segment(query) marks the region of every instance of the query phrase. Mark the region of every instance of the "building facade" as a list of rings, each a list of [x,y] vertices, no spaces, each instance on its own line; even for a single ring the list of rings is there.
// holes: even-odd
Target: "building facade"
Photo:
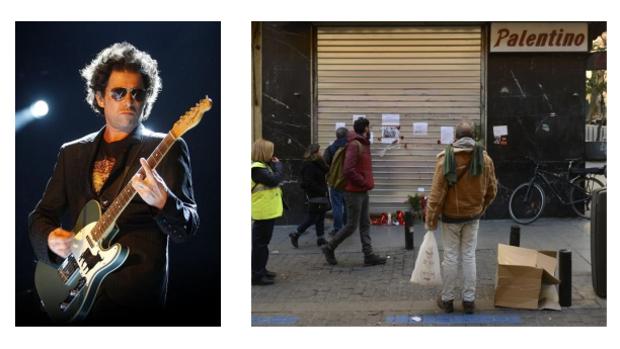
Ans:
[[[408,209],[407,196],[429,192],[437,154],[452,140],[455,124],[462,119],[472,120],[477,126],[477,136],[494,160],[499,184],[498,197],[487,213],[486,218],[508,218],[508,201],[511,190],[531,176],[532,164],[528,158],[558,162],[559,167],[565,166],[565,159],[584,158],[586,103],[586,72],[592,40],[606,30],[606,23],[393,23],[311,23],[307,22],[275,23],[253,23],[253,138],[263,137],[275,143],[277,156],[286,163],[287,180],[283,188],[289,209],[282,223],[298,222],[304,210],[304,196],[297,179],[305,147],[310,143],[320,143],[322,150],[334,140],[336,127],[351,127],[355,118],[366,117],[371,123],[373,164],[376,187],[371,193],[371,214]],[[550,203],[544,214],[554,216],[571,215],[570,209]]]

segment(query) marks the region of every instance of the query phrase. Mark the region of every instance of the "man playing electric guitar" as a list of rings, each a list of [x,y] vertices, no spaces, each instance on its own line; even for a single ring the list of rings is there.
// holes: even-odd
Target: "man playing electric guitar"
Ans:
[[[63,145],[60,149],[54,170],[41,199],[29,216],[29,236],[36,255],[40,262],[56,265],[67,257],[76,231],[61,227],[61,220],[75,223],[83,206],[92,199],[98,200],[104,213],[129,181],[137,193],[125,208],[116,221],[119,231],[112,242],[129,248],[129,253],[121,266],[103,280],[86,319],[87,323],[116,325],[123,324],[141,325],[156,324],[161,318],[166,295],[168,262],[168,240],[183,241],[198,231],[199,219],[193,193],[190,160],[186,143],[180,137],[172,146],[155,171],[145,161],[166,135],[147,130],[141,123],[148,118],[161,87],[156,60],[124,41],[105,48],[80,72],[86,81],[87,101],[95,112],[104,115],[105,126],[98,131]],[[136,174],[142,166],[145,175]]]

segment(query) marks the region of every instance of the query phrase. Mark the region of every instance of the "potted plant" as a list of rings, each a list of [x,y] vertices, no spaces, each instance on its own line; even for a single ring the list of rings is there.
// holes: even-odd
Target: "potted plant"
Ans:
[[[409,195],[408,197],[408,201],[410,205],[410,212],[414,223],[416,219],[420,221],[424,221],[425,206],[426,202],[426,198],[417,193],[413,196]]]

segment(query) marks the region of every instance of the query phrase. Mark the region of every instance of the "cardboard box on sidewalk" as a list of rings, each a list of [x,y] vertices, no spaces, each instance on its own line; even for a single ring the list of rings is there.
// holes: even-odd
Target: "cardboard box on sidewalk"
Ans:
[[[546,309],[561,310],[556,284],[560,282],[556,277],[557,259],[555,251],[540,251],[501,244],[498,244],[498,261],[495,292],[495,306],[525,309]]]

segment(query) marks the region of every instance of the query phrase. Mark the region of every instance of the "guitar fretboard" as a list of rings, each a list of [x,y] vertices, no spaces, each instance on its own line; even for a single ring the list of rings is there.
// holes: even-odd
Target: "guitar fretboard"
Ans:
[[[93,239],[98,242],[106,237],[106,233],[110,232],[112,227],[120,215],[135,195],[136,191],[131,184],[131,178],[106,211],[100,218],[90,233]],[[155,169],[170,149],[176,140],[171,133],[168,133],[151,154],[147,160],[148,164],[151,169]],[[145,175],[144,169],[141,166],[138,172],[143,179]]]

